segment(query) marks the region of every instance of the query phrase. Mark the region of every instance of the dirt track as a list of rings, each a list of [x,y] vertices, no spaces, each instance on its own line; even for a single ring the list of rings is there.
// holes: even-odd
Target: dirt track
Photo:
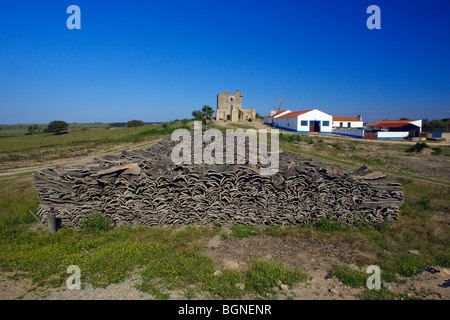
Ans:
[[[132,144],[128,143],[118,145],[112,149],[96,150],[95,154],[84,156],[80,156],[69,158],[64,158],[50,161],[44,163],[40,165],[36,165],[35,162],[31,165],[18,168],[10,169],[6,169],[0,170],[0,176],[7,176],[18,175],[24,173],[30,173],[41,170],[46,168],[58,166],[75,166],[85,164],[91,162],[96,158],[102,157],[109,154],[119,153],[124,150],[128,150],[129,151],[150,146],[163,139],[159,139],[149,142],[145,142],[136,144]]]

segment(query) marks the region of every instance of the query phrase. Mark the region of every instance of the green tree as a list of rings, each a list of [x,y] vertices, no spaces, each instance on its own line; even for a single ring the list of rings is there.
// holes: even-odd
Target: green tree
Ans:
[[[201,111],[202,111],[203,116],[202,117],[203,122],[205,125],[212,122],[212,118],[214,111],[210,106],[206,105],[204,105]]]
[[[54,121],[50,122],[47,128],[47,131],[50,132],[55,132],[56,134],[60,134],[67,131],[68,127],[68,123],[64,121]]]
[[[131,120],[126,123],[127,128],[128,127],[134,127],[143,126],[145,125],[143,121],[141,120]]]
[[[202,121],[205,125],[212,122],[214,111],[211,107],[207,105],[203,105],[202,109],[200,110],[196,110],[192,112],[192,116],[194,117],[194,120]]]
[[[196,110],[192,112],[192,115],[195,120],[200,120],[200,122],[203,118],[203,112],[200,110]]]
[[[31,135],[40,133],[40,129],[41,130],[37,124],[34,124],[28,127],[28,133]]]

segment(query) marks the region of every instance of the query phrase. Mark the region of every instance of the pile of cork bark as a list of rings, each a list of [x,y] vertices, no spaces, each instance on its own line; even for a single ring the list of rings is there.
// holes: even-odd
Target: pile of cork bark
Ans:
[[[114,226],[127,225],[168,225],[172,224],[197,225],[218,222],[222,224],[271,225],[287,225],[307,222],[314,223],[322,219],[331,219],[350,224],[364,221],[374,225],[397,219],[399,208],[403,201],[403,189],[397,180],[388,178],[382,173],[369,171],[365,166],[355,171],[306,159],[301,159],[283,152],[279,153],[279,171],[272,176],[262,175],[257,164],[199,164],[188,164],[174,165],[171,159],[171,152],[176,143],[166,139],[148,148],[114,155],[109,155],[84,166],[48,168],[35,174],[34,183],[38,190],[40,204],[38,213],[46,223],[47,213],[53,213],[62,225],[78,228],[83,226],[83,220],[90,214],[99,213],[110,218]]]

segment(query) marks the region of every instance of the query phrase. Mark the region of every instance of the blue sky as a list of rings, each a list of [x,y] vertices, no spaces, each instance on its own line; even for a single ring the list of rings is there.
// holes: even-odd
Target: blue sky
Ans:
[[[0,123],[47,123],[53,120],[64,120],[68,122],[115,122],[136,119],[147,121],[166,121],[191,117],[191,112],[206,104],[216,108],[217,92],[240,90],[244,95],[244,108],[255,108],[259,114],[266,115],[281,96],[285,106],[293,111],[316,108],[336,116],[355,116],[362,113],[364,121],[405,118],[450,118],[450,1],[355,0],[261,1],[133,1],[18,1],[3,2],[0,8]],[[73,3],[81,8],[81,30],[68,30],[66,8]],[[366,8],[373,3],[381,8],[381,30],[368,30]]]

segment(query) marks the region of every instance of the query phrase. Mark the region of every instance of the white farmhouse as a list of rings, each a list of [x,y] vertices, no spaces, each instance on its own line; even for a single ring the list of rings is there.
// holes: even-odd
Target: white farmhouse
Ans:
[[[274,126],[283,129],[292,131],[299,132],[307,133],[312,132],[331,133],[332,129],[332,116],[328,114],[316,109],[300,111],[286,113],[277,117],[273,119]]]
[[[357,116],[359,117],[334,117],[333,115],[333,122],[332,127],[335,128],[363,128],[364,126],[361,115]]]
[[[272,110],[270,115],[264,117],[264,124],[273,125],[274,121],[275,118],[279,118],[278,117],[291,112],[290,110],[284,110],[278,111]]]
[[[391,120],[379,121],[367,124],[366,127],[367,131],[373,132],[377,134],[377,139],[403,139],[409,137],[418,137],[422,130],[422,119],[417,120]]]

